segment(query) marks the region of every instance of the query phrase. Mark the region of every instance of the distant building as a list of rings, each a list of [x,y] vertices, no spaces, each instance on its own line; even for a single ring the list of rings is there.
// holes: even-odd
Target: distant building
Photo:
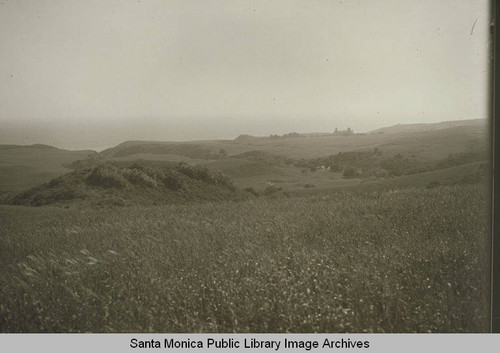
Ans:
[[[345,130],[338,130],[336,127],[333,135],[344,136],[354,135],[354,131],[349,127]]]

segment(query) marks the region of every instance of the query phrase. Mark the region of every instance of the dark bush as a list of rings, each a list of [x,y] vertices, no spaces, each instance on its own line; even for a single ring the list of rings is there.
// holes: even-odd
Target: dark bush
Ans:
[[[128,184],[127,181],[120,172],[119,168],[110,164],[103,164],[93,169],[86,179],[89,185],[98,186],[106,188],[114,188],[121,189],[126,188]]]
[[[268,186],[263,192],[263,195],[269,196],[274,195],[280,191],[281,191],[281,188],[276,187],[271,185],[272,186]]]
[[[173,190],[177,190],[181,189],[185,186],[184,185],[180,176],[176,175],[173,173],[164,173],[162,180],[163,183],[168,189]]]
[[[441,185],[439,181],[433,181],[429,183],[428,183],[426,187],[428,189],[434,188],[439,186]]]
[[[340,165],[332,164],[334,165],[330,165],[330,172],[342,172],[342,167]]]
[[[138,169],[123,169],[122,172],[123,173],[125,178],[131,183],[138,186],[149,187],[153,188],[157,186],[157,182],[151,177],[144,172]]]
[[[56,177],[50,180],[48,184],[50,187],[54,187],[61,184],[63,181],[63,177],[61,176],[57,177]]]
[[[230,179],[219,172],[211,170],[207,168],[197,166],[193,167],[188,165],[183,164],[178,166],[178,170],[182,173],[190,177],[190,178],[214,185],[228,187],[226,188],[235,189]]]
[[[352,168],[346,168],[348,169],[344,170],[343,175],[344,178],[355,178],[359,176],[359,172],[356,169]]]
[[[259,196],[259,193],[252,187],[248,187],[244,189],[245,191],[254,195],[255,196]]]

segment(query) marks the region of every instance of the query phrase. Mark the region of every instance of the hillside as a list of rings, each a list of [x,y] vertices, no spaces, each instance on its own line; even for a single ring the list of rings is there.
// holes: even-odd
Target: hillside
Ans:
[[[218,173],[205,168],[193,167],[183,164],[173,166],[168,164],[146,164],[118,165],[107,162],[88,169],[78,169],[68,174],[53,179],[49,182],[30,189],[21,193],[9,200],[9,204],[34,206],[53,205],[67,205],[122,206],[133,204],[146,205],[175,203],[196,200],[234,200],[244,198],[249,195],[236,189],[229,179]]]
[[[427,124],[424,131],[405,131],[390,133],[343,136],[313,134],[311,135],[303,134],[299,137],[276,138],[254,138],[248,136],[232,140],[195,141],[183,142],[143,141],[129,141],[99,153],[101,159],[135,159],[143,157],[162,156],[167,160],[173,156],[181,157],[188,163],[190,159],[207,161],[228,157],[236,158],[245,153],[255,151],[261,151],[285,158],[296,159],[307,159],[326,156],[340,152],[364,150],[370,150],[376,148],[383,149],[386,154],[417,154],[421,159],[430,160],[437,160],[445,157],[450,153],[462,153],[477,147],[486,148],[488,143],[488,128],[483,120],[465,121],[463,125],[453,122],[447,127],[445,123]],[[432,129],[429,125],[436,125]]]
[[[214,159],[219,157],[219,153],[214,153],[208,148],[200,144],[179,142],[181,143],[169,142],[164,142],[132,141],[127,141],[113,148],[108,149],[99,153],[99,157],[110,158],[124,157],[145,154],[154,155],[160,155],[165,154],[182,156],[195,159]]]
[[[438,123],[429,123],[407,124],[399,124],[388,127],[385,127],[370,131],[369,134],[384,133],[403,133],[414,132],[431,131],[451,128],[459,126],[480,126],[485,127],[489,124],[487,119],[472,119],[470,120],[446,121]]]
[[[488,160],[488,130],[484,120],[465,120],[430,124],[401,125],[375,130],[383,133],[362,134],[347,136],[327,134],[287,134],[280,138],[267,137],[256,138],[245,134],[234,140],[195,141],[181,142],[143,141],[128,141],[99,153],[88,151],[66,151],[44,145],[24,146],[1,146],[0,151],[0,185],[4,200],[18,192],[74,170],[76,174],[95,168],[102,164],[110,163],[124,168],[137,163],[160,166],[184,163],[190,166],[201,166],[221,173],[230,179],[235,186],[242,189],[251,188],[260,193],[269,188],[275,188],[284,192],[315,192],[354,187],[360,183],[389,178],[393,181],[403,176],[432,172],[470,163],[484,162]]]
[[[0,195],[10,192],[16,192],[48,181],[52,178],[72,171],[68,166],[75,161],[90,157],[98,153],[89,150],[75,151],[60,149],[50,146],[37,144],[35,145],[0,145]]]
[[[319,194],[328,192],[345,191],[356,193],[375,192],[404,189],[409,188],[424,188],[429,189],[441,186],[479,184],[488,186],[490,173],[488,163],[484,162],[472,162],[441,169],[396,177],[372,179],[336,179],[337,182],[323,183],[318,183],[314,188],[287,190],[294,195],[307,194]]]

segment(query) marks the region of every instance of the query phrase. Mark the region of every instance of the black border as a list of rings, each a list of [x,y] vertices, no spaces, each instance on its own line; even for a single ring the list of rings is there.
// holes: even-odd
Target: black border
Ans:
[[[492,92],[490,96],[492,100],[491,109],[491,133],[492,159],[492,186],[491,184],[492,196],[491,204],[492,212],[492,271],[491,275],[492,283],[491,312],[492,312],[491,323],[491,331],[495,333],[500,333],[500,207],[495,207],[495,205],[500,205],[500,176],[496,171],[496,166],[500,166],[500,144],[494,142],[500,141],[500,132],[496,127],[498,122],[500,122],[500,108],[496,106],[500,99],[500,46],[496,44],[496,38],[500,38],[500,26],[496,25],[496,19],[500,17],[500,5],[498,0],[493,0],[491,4],[492,8],[491,37],[492,48],[490,51],[493,57],[492,68]]]

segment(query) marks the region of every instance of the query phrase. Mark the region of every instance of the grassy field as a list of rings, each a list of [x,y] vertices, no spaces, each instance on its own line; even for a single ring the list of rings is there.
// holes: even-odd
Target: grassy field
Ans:
[[[489,312],[489,274],[488,189],[478,184],[363,193],[340,192],[328,194],[273,198],[262,197],[245,201],[142,207],[113,208],[104,210],[0,206],[0,332],[406,332],[484,332],[488,330]]]

